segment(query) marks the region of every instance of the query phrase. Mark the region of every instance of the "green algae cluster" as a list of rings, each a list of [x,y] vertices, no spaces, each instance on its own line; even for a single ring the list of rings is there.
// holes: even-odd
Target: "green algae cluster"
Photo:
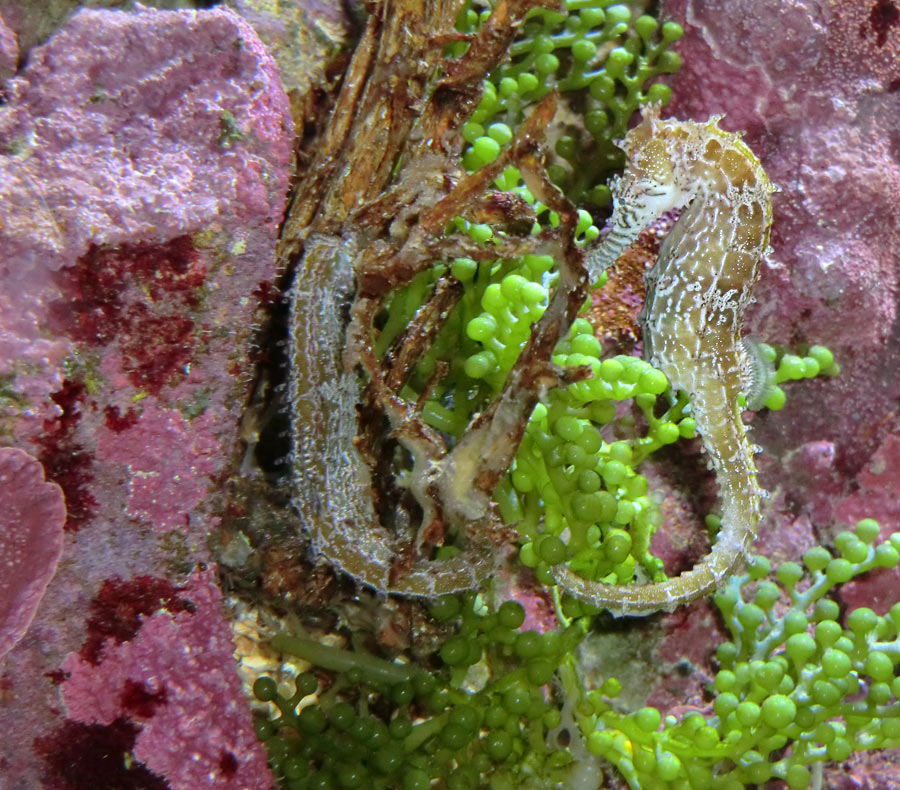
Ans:
[[[257,733],[265,743],[274,772],[289,790],[424,788],[513,790],[565,786],[587,771],[599,779],[597,757],[613,765],[633,790],[742,790],[778,777],[794,790],[813,787],[812,773],[826,761],[844,761],[854,752],[900,746],[900,680],[894,676],[900,659],[900,603],[883,616],[863,607],[843,614],[832,596],[841,585],[873,569],[898,567],[900,532],[878,543],[879,524],[868,518],[835,538],[836,553],[819,546],[806,551],[801,564],[788,560],[773,570],[765,557],[752,557],[746,573],[732,579],[714,599],[730,636],[715,652],[719,669],[709,690],[712,701],[706,709],[663,718],[654,706],[625,713],[614,702],[622,687],[614,677],[588,692],[578,672],[576,652],[594,617],[582,614],[563,629],[543,633],[523,628],[524,609],[510,600],[491,610],[476,594],[442,597],[430,609],[435,620],[455,624],[455,632],[432,657],[430,668],[395,663],[289,636],[276,637],[274,646],[318,665],[319,672],[298,675],[295,694],[283,696],[271,678],[258,679],[253,693],[278,713],[257,717]],[[327,684],[321,684],[322,668],[330,670]]]
[[[634,16],[629,6],[605,0],[564,0],[562,9],[537,8],[530,11],[519,37],[511,46],[509,61],[487,76],[480,103],[462,132],[469,145],[462,156],[464,165],[473,170],[494,159],[525,115],[528,107],[556,89],[571,120],[553,132],[555,158],[548,164],[548,174],[574,202],[608,206],[611,197],[606,183],[610,175],[625,165],[623,152],[614,143],[626,134],[630,118],[640,105],[649,102],[667,103],[671,89],[653,78],[678,71],[681,64],[678,54],[668,48],[684,34],[680,26],[672,21],[661,24],[651,15]],[[475,30],[489,12],[470,7],[461,14],[458,27],[465,32]]]

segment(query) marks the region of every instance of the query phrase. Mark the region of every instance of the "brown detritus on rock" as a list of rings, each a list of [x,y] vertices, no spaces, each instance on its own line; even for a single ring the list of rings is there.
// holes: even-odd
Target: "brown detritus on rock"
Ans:
[[[637,318],[644,301],[645,287],[644,276],[656,261],[662,239],[672,226],[672,218],[667,215],[643,231],[632,245],[607,269],[608,279],[602,288],[595,289],[591,294],[591,305],[587,317],[593,326],[598,339],[617,348],[633,346],[640,340],[640,328]]]

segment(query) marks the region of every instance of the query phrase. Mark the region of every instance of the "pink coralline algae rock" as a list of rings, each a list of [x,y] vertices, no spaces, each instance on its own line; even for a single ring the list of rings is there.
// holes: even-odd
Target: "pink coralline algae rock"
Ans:
[[[42,467],[38,461],[23,451],[13,448],[0,448],[0,660],[26,632],[62,554],[65,507],[62,492],[58,485],[45,481]]]
[[[0,16],[0,80],[12,75],[15,71],[18,55],[18,47],[16,33],[5,24],[2,16]]]
[[[44,44],[28,52],[27,65],[6,86],[0,121],[0,442],[32,453],[65,494],[67,511],[62,559],[29,630],[0,664],[0,729],[0,787],[4,790],[155,787],[264,787],[271,781],[239,697],[231,644],[209,572],[195,578],[188,587],[198,596],[199,615],[182,608],[174,596],[197,563],[207,563],[224,508],[223,484],[240,464],[239,426],[253,369],[253,332],[276,292],[274,248],[290,177],[293,125],[274,62],[248,24],[230,10],[164,12],[142,8],[134,13],[80,10]],[[103,661],[137,684],[151,666],[167,681],[167,702],[152,721],[134,712],[114,719],[68,720],[58,697],[64,660],[89,643],[98,649],[110,635]],[[183,672],[178,683],[162,669],[178,665]],[[151,686],[128,686],[136,700]],[[192,745],[179,751],[171,737]],[[108,656],[122,650],[120,665]]]
[[[267,790],[270,785],[264,750],[253,734],[249,711],[242,697],[240,682],[231,665],[233,648],[230,631],[220,612],[220,594],[212,571],[194,573],[179,596],[190,608],[173,613],[164,609],[144,619],[135,637],[119,645],[108,639],[96,665],[73,653],[62,665],[69,676],[60,687],[69,718],[84,724],[109,726],[124,719],[138,729],[133,755],[155,774],[165,777],[173,790],[204,788]]]

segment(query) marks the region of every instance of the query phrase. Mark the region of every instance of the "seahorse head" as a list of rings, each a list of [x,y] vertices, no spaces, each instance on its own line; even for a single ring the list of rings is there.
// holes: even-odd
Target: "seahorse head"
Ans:
[[[643,215],[657,217],[668,210],[682,208],[694,197],[696,182],[685,159],[684,133],[677,122],[660,121],[658,104],[644,106],[642,122],[629,131],[619,145],[626,153],[628,165],[617,186],[617,197],[621,203],[630,202],[639,207]]]

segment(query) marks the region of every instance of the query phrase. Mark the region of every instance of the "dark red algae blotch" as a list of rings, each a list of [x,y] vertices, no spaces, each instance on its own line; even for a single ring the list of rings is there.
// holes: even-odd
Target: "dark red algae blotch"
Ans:
[[[239,765],[237,758],[233,753],[227,750],[224,750],[221,755],[219,761],[219,768],[224,778],[232,778],[237,772]]]
[[[876,0],[869,14],[869,25],[876,36],[876,46],[880,48],[886,44],[890,29],[900,24],[900,9],[895,5],[894,0]],[[860,29],[860,36],[865,38],[868,32],[864,24]]]
[[[104,410],[104,422],[107,428],[116,433],[120,433],[136,425],[139,419],[139,415],[134,408],[129,408],[127,412],[123,415],[118,407],[113,405],[107,405]]]
[[[119,342],[123,357],[123,368],[134,386],[155,394],[190,361],[195,345],[193,320],[189,316],[199,303],[206,272],[205,264],[189,236],[182,236],[162,244],[127,244],[116,247],[92,247],[71,266],[58,271],[56,281],[62,295],[50,308],[50,328],[92,347],[100,347]]]
[[[164,779],[129,757],[139,731],[137,726],[121,718],[108,725],[86,724],[67,720],[49,736],[34,739],[35,751],[43,758],[47,771],[43,786],[44,790],[169,790],[169,785]]]
[[[97,502],[88,490],[92,479],[90,455],[76,441],[74,434],[82,415],[81,410],[85,402],[85,385],[79,381],[65,380],[60,390],[51,394],[50,398],[62,412],[58,417],[44,420],[42,433],[35,441],[38,450],[36,454],[44,467],[47,479],[57,483],[62,488],[65,495],[67,517],[64,529],[71,532],[77,531],[93,515]]]
[[[188,600],[179,597],[180,589],[165,579],[149,576],[139,576],[127,581],[116,578],[106,580],[89,606],[89,615],[87,621],[87,638],[79,653],[84,660],[95,665],[99,663],[103,644],[109,637],[120,643],[131,640],[141,627],[141,617],[147,617],[161,609],[174,613],[193,610],[193,604]]]
[[[166,704],[166,694],[165,687],[155,692],[151,691],[143,682],[126,679],[125,684],[120,696],[120,703],[122,708],[133,716],[146,719],[154,715],[158,706]]]

